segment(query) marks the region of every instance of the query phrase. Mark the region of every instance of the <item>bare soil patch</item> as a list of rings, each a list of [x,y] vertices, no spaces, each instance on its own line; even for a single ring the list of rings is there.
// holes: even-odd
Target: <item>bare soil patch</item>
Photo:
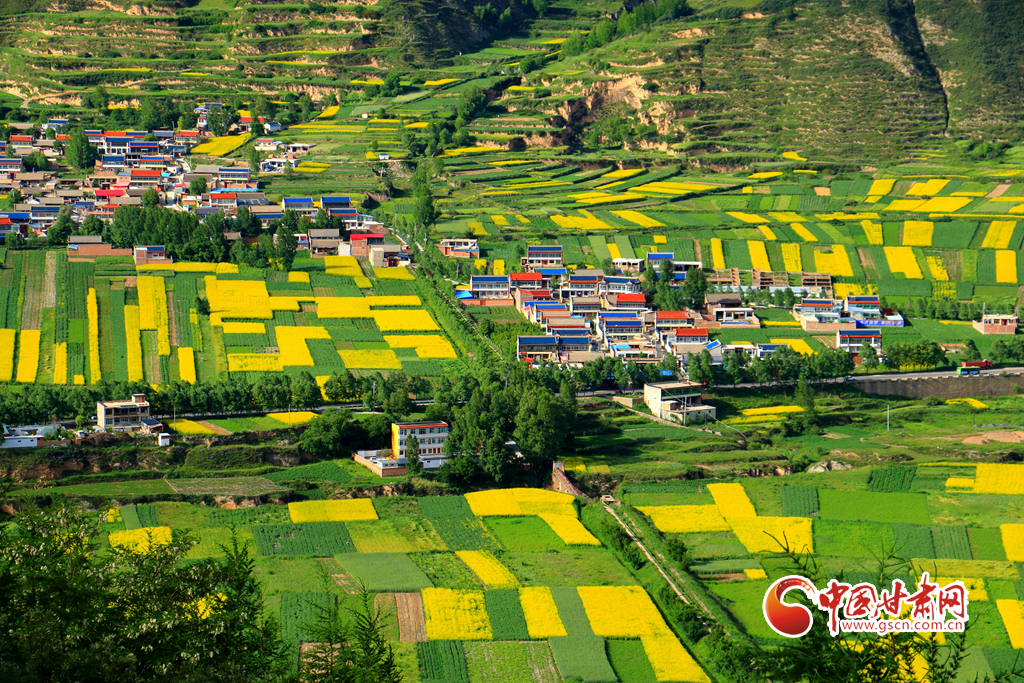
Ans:
[[[394,595],[396,605],[400,637],[400,642],[427,642],[427,637],[425,626],[425,616],[422,599],[420,593],[399,593]]]

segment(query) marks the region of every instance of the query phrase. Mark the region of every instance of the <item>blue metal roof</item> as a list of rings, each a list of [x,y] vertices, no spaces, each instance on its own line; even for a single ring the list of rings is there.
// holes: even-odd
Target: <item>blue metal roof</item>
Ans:
[[[549,268],[547,269],[537,269],[537,271],[543,275],[565,275],[568,271],[564,268]]]
[[[94,206],[96,202],[88,201],[80,201],[73,204],[74,208],[90,208]]]
[[[322,196],[321,199],[321,203],[328,202],[341,202],[350,203],[350,196]]]
[[[29,220],[31,216],[29,213],[19,212],[0,212],[0,216],[6,217],[12,220]]]
[[[536,252],[561,252],[563,248],[561,245],[533,245],[527,247],[527,253]]]
[[[626,318],[637,319],[637,313],[635,312],[600,311],[597,315],[601,318]]]
[[[639,281],[634,278],[625,277],[617,276],[605,276],[605,282],[611,284],[635,284]]]
[[[534,304],[538,310],[568,310],[567,305],[555,302],[535,302]]]
[[[863,329],[856,329],[858,330],[843,331],[839,331],[839,337],[881,337],[881,330]]]
[[[471,276],[471,283],[475,281],[482,282],[503,282],[507,283],[509,280],[508,276],[496,276],[493,275],[489,276]]]
[[[674,259],[674,252],[650,252],[646,255],[648,259]]]
[[[717,349],[723,345],[719,340],[715,340],[705,345],[705,348],[710,351]]]
[[[553,336],[519,336],[517,342],[519,344],[557,344],[557,339]]]
[[[686,273],[684,272],[676,272],[673,276],[674,281],[675,280],[685,280],[686,278]]]
[[[605,327],[634,327],[642,324],[638,319],[630,320],[605,319]]]
[[[20,167],[22,163],[21,159],[8,159],[0,159],[0,165],[7,166],[16,166]]]
[[[134,140],[130,137],[107,137],[105,139],[107,143],[111,143],[128,144]]]
[[[597,283],[599,279],[595,276],[576,276],[574,275],[569,277],[569,283]]]

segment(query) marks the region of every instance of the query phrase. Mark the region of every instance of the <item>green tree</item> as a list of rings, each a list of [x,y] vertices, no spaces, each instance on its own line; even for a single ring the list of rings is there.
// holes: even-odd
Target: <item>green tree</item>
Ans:
[[[682,290],[684,305],[693,310],[698,311],[703,309],[708,288],[707,279],[703,269],[699,267],[694,267],[687,270]]]
[[[486,95],[480,87],[474,84],[462,90],[461,96],[457,109],[457,116],[467,123],[482,114],[487,105],[487,99]]]
[[[322,395],[320,388],[312,374],[307,371],[303,371],[293,378],[291,387],[292,391],[292,400],[295,405],[308,408],[318,406],[322,401]]]
[[[409,397],[407,387],[403,386],[395,389],[387,398],[384,408],[386,413],[397,421],[405,418],[412,412],[413,404]]]
[[[817,413],[815,403],[816,392],[805,379],[801,378],[798,382],[794,397],[796,405],[802,408],[802,412],[798,415],[806,431],[813,428],[817,425]]]
[[[49,162],[45,155],[37,151],[26,155],[22,160],[22,165],[25,171],[31,172],[46,171],[49,167]]]
[[[75,127],[70,134],[70,139],[65,147],[64,156],[68,163],[75,168],[80,170],[84,170],[93,168],[97,155],[97,149],[89,143],[83,129],[79,127]]]
[[[189,195],[202,195],[206,193],[208,189],[207,182],[205,176],[199,176],[192,179],[189,184]]]
[[[406,466],[409,472],[415,474],[422,472],[423,467],[420,458],[420,450],[418,438],[414,435],[410,435],[406,442]]]
[[[879,359],[877,351],[871,344],[863,344],[860,349],[858,355],[860,361],[865,370],[871,371],[879,366]]]
[[[297,251],[297,239],[294,233],[284,225],[281,225],[276,232],[276,248],[278,269],[286,272],[290,271],[294,262]]]
[[[310,423],[299,439],[300,448],[305,452],[324,457],[348,456],[354,451],[364,447],[366,440],[366,433],[362,426],[353,419],[351,412],[345,409],[328,409],[318,418]]]
[[[17,527],[0,535],[0,625],[5,635],[0,644],[0,666],[5,680],[29,683],[48,681],[180,681],[184,683],[281,680],[291,664],[277,624],[264,611],[263,596],[248,549],[234,536],[222,558],[184,562],[187,553],[197,541],[177,530],[166,545],[149,540],[146,553],[117,547],[100,552],[101,525],[98,515],[71,505],[57,505],[42,511],[29,507],[19,512]]]
[[[59,211],[57,221],[47,230],[47,241],[50,246],[57,246],[66,245],[69,237],[73,232],[75,225],[71,217],[71,207],[67,205],[63,205]]]
[[[326,607],[318,607],[318,616],[311,629],[312,640],[316,643],[302,656],[300,671],[302,683],[402,683],[403,675],[395,659],[393,648],[384,635],[385,624],[382,615],[376,608],[373,594],[364,589],[360,592],[358,609],[343,610],[340,599],[332,595]]]
[[[156,208],[159,204],[159,195],[154,188],[149,188],[143,193],[142,202],[143,206],[147,208]]]
[[[967,360],[977,360],[981,359],[981,353],[973,339],[967,339],[964,343],[964,355]]]
[[[252,144],[247,151],[247,160],[250,171],[254,176],[259,173],[262,157],[259,151]]]

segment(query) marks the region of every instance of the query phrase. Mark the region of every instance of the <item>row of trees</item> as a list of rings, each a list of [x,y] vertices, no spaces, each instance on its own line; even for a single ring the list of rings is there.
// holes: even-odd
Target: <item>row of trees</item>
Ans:
[[[225,380],[192,384],[175,380],[155,390],[147,384],[104,380],[95,387],[72,387],[32,384],[16,390],[0,385],[0,423],[9,424],[43,423],[53,419],[87,418],[95,414],[96,402],[127,397],[136,392],[147,395],[153,414],[205,413],[210,414],[306,408],[313,408],[325,403],[320,387],[310,373],[303,372],[293,376],[280,373],[260,373],[253,382],[244,377],[232,376]],[[326,403],[362,401],[368,409],[380,410],[397,419],[405,418],[412,410],[409,394],[429,396],[434,388],[424,377],[410,378],[399,372],[356,377],[347,371],[334,375],[325,385]],[[450,401],[465,400],[471,389],[464,389],[442,396]]]
[[[586,50],[598,48],[611,42],[619,37],[627,36],[660,20],[670,20],[693,14],[693,10],[688,5],[686,0],[659,0],[653,3],[641,2],[631,10],[623,8],[617,20],[609,19],[602,21],[592,30],[586,33],[573,31],[561,46],[562,58],[569,58],[581,54]]]
[[[726,356],[723,365],[713,365],[711,354],[706,350],[688,359],[686,369],[688,378],[692,381],[718,385],[727,384],[754,383],[763,384],[792,382],[802,379],[811,381],[844,377],[853,372],[855,365],[852,355],[838,349],[825,349],[812,355],[801,355],[786,345],[763,358],[751,357],[745,353],[731,353]]]
[[[0,627],[6,636],[0,640],[0,679],[21,683],[48,683],[56,681],[103,682],[107,681],[189,683],[302,681],[306,683],[349,682],[401,683],[402,677],[370,594],[363,592],[355,609],[344,609],[330,577],[324,577],[324,591],[332,595],[307,625],[318,645],[304,654],[297,672],[295,647],[283,640],[277,619],[266,611],[263,592],[249,548],[234,533],[219,559],[185,559],[199,540],[178,529],[168,545],[152,544],[147,553],[118,548],[101,550],[102,526],[97,515],[70,503],[43,510],[25,509],[18,514],[17,525],[0,534]]]

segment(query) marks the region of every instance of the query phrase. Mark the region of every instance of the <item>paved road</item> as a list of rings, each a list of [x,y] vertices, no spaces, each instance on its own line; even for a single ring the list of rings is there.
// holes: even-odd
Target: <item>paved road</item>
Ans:
[[[956,369],[927,372],[905,373],[893,373],[858,376],[853,376],[853,379],[848,381],[903,380],[920,380],[942,378],[957,377]],[[1000,368],[984,369],[980,370],[980,375],[1020,375],[1024,374],[1024,367],[1012,367],[1008,368]]]

